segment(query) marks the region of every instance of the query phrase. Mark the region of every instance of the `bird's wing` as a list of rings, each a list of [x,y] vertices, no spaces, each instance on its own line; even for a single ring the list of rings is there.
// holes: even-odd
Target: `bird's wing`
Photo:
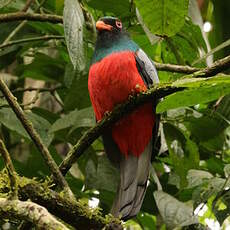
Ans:
[[[148,88],[153,85],[159,83],[159,79],[158,76],[154,63],[146,54],[142,49],[138,49],[135,53],[136,64],[138,71],[142,78],[145,84]],[[156,114],[155,117],[155,122],[153,130],[153,147],[152,151],[153,151],[152,155],[152,159],[153,161],[155,154],[156,156],[155,152],[158,152],[159,145],[158,140],[159,142],[158,133],[160,120],[160,116]],[[155,109],[158,102],[156,99],[154,102],[153,100],[153,109]]]
[[[142,49],[138,49],[135,54],[136,64],[138,71],[147,87],[149,87],[154,84],[159,83],[159,80],[157,72],[155,66],[153,62],[146,54]]]

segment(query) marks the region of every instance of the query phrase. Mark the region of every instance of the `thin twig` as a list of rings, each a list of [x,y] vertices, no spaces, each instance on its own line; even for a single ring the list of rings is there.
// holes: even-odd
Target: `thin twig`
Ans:
[[[73,147],[69,152],[66,157],[62,162],[59,167],[62,173],[65,175],[71,167],[72,165],[83,153],[94,141],[96,139],[102,134],[105,129],[109,127],[116,122],[122,117],[128,113],[132,111],[140,105],[149,101],[157,101],[157,100],[173,93],[179,91],[183,90],[183,88],[175,88],[170,86],[170,84],[160,85],[161,86],[151,88],[147,91],[129,99],[129,100],[122,104],[117,106],[111,113],[111,114],[104,118],[92,128],[87,131],[79,140]],[[212,66],[205,68],[190,75],[186,75],[183,77],[210,77],[216,75],[216,74],[229,68],[230,66],[230,56],[226,57],[215,62]]]
[[[10,92],[14,93],[24,92],[31,91],[46,92],[53,92],[59,89],[61,89],[64,87],[59,85],[54,87],[48,88],[44,88],[46,87],[42,88],[35,87],[19,88],[15,89]]]
[[[64,39],[64,36],[58,35],[46,35],[44,36],[36,37],[21,39],[5,43],[4,43],[0,45],[0,49],[1,49],[14,45],[30,42],[39,41],[45,41],[53,39]]]
[[[22,29],[27,22],[27,20],[22,21],[12,32],[11,32],[3,42],[2,44],[5,44],[9,42],[17,33],[18,31],[19,33],[20,29]],[[44,4],[45,0],[43,0],[37,7],[35,10],[35,13],[40,10],[40,7]]]
[[[11,190],[10,200],[11,199],[17,199],[18,197],[18,189],[17,185],[16,174],[11,158],[9,153],[5,146],[4,142],[0,138],[0,152],[3,158],[8,174],[10,182]]]
[[[2,45],[7,44],[19,31],[20,30],[22,29],[27,22],[27,20],[22,21],[10,34],[9,34],[3,42]]]
[[[63,17],[58,15],[46,14],[29,13],[23,12],[16,12],[18,13],[14,13],[0,14],[0,23],[4,22],[19,21],[25,20],[32,21],[38,21],[54,23],[63,23]]]
[[[39,91],[36,91],[34,96],[33,96],[32,100],[26,103],[21,104],[20,106],[23,107],[24,111],[25,110],[31,109],[32,105],[34,105],[37,101],[39,98]]]
[[[193,62],[192,65],[194,65],[200,62],[205,59],[209,56],[226,47],[230,45],[230,39],[227,40],[211,50],[203,56]]]
[[[62,189],[71,197],[72,193],[65,179],[59,170],[57,165],[50,154],[48,149],[47,148],[43,143],[36,130],[34,129],[32,124],[25,115],[24,112],[18,103],[17,100],[10,91],[9,89],[2,79],[0,79],[0,88],[3,94],[7,100],[10,106],[13,110],[18,118],[19,119],[36,146],[41,153],[46,163],[50,169],[53,175],[55,183],[59,184]]]
[[[228,56],[227,56],[214,62],[210,67],[207,67],[191,74],[185,76],[186,78],[203,77],[210,77],[216,75],[216,74],[224,71],[229,69],[230,67],[230,55]]]
[[[27,1],[22,10],[20,11],[22,12],[26,12],[34,1],[35,0],[27,0]]]

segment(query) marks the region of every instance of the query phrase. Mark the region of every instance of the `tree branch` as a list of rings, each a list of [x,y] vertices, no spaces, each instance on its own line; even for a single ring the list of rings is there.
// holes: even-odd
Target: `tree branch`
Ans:
[[[2,49],[10,46],[24,43],[28,42],[41,41],[45,41],[53,39],[64,39],[64,36],[54,35],[48,35],[39,37],[27,38],[13,41],[6,43],[4,43],[0,45],[0,49]]]
[[[199,71],[195,72],[192,74],[186,76],[184,76],[188,78],[197,77],[210,77],[216,75],[216,74],[229,69],[230,67],[230,55],[216,61],[209,67],[204,68]]]
[[[0,139],[0,152],[2,156],[6,167],[10,182],[11,189],[11,193],[10,197],[13,201],[13,199],[17,199],[18,195],[18,189],[16,177],[16,173],[11,159],[10,155],[5,146],[4,142]]]
[[[165,64],[159,63],[154,61],[155,66],[158,71],[165,71],[172,72],[183,73],[188,74],[193,73],[200,70],[200,68],[192,67],[188,66],[184,66],[171,64]]]
[[[13,93],[27,92],[27,91],[31,92],[29,91],[38,91],[39,93],[42,92],[53,92],[59,89],[63,89],[64,88],[60,85],[56,86],[48,88],[33,87],[21,88],[17,88],[11,91]]]
[[[24,20],[33,21],[49,22],[52,23],[63,23],[63,19],[62,16],[49,14],[42,14],[21,12],[16,12],[18,13],[12,13],[0,14],[0,23],[3,22],[20,21]]]
[[[96,139],[103,133],[103,131],[121,118],[128,113],[132,112],[137,107],[144,103],[152,101],[157,101],[157,100],[173,93],[177,91],[183,90],[185,88],[179,88],[171,87],[169,83],[164,85],[161,85],[151,88],[147,91],[129,99],[129,100],[122,104],[117,106],[111,113],[110,115],[104,118],[92,128],[87,131],[79,140],[73,147],[69,152],[66,157],[62,162],[59,167],[64,176],[72,166],[72,165],[83,153],[94,141]],[[230,68],[230,56],[228,56],[215,62],[212,66],[205,68],[190,75],[187,75],[183,77],[209,77],[214,75],[229,68]]]
[[[54,230],[58,229],[62,230],[66,230],[70,229],[68,228],[60,222],[55,219],[45,208],[41,206],[29,201],[9,200],[5,198],[0,198],[0,216],[3,218],[11,218],[13,217],[21,220],[25,220],[30,222],[34,224],[38,229],[47,229]]]
[[[24,201],[29,199],[34,202],[46,208],[50,213],[64,221],[77,229],[103,229],[103,227],[113,225],[113,228],[110,228],[110,230],[114,229],[118,230],[122,228],[121,222],[117,219],[110,216],[103,217],[99,209],[93,209],[89,208],[87,204],[76,201],[69,200],[64,196],[52,190],[47,186],[47,182],[42,184],[34,180],[23,177],[17,177],[18,183],[18,188],[19,198]],[[9,191],[9,186],[6,175],[1,172],[0,175],[0,192],[5,193]]]
[[[67,192],[68,195],[72,196],[72,193],[65,179],[59,170],[59,169],[55,161],[54,161],[47,148],[43,143],[41,139],[36,131],[33,127],[32,123],[28,120],[19,104],[18,104],[17,100],[10,91],[9,89],[2,79],[0,79],[0,88],[3,94],[11,107],[29,135],[38,149],[41,153],[46,163],[50,169],[53,175],[55,182],[56,183],[60,185],[62,189]]]

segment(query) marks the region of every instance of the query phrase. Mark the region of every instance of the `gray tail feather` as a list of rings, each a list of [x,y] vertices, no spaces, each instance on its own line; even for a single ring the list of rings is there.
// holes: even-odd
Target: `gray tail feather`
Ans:
[[[143,202],[144,197],[147,186],[152,150],[152,140],[151,140],[139,158],[129,154],[128,158],[122,157],[120,163],[120,184],[118,188],[117,194],[112,207],[111,212],[113,215],[117,217],[121,215],[123,220],[126,220],[136,216],[140,209]]]

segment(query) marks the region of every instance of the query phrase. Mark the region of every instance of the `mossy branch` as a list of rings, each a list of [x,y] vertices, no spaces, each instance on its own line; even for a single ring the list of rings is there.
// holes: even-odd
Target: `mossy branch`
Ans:
[[[72,165],[83,153],[94,141],[96,139],[102,134],[105,129],[109,127],[116,122],[125,115],[131,112],[136,108],[144,103],[152,101],[156,101],[166,96],[176,92],[185,89],[181,87],[172,87],[171,84],[160,84],[159,86],[151,87],[148,91],[141,93],[138,95],[130,98],[129,100],[122,104],[117,106],[111,113],[111,114],[106,117],[99,122],[96,126],[88,130],[79,140],[68,153],[66,158],[62,162],[59,167],[62,173],[65,175],[71,167]],[[184,78],[197,77],[210,77],[229,68],[230,68],[230,55],[226,57],[217,61],[211,66],[198,71],[193,73],[189,75],[185,75]]]
[[[110,216],[103,217],[99,209],[92,209],[85,203],[83,203],[66,198],[64,194],[55,192],[48,187],[47,183],[40,183],[34,180],[23,177],[17,177],[18,185],[18,193],[20,200],[24,201],[29,199],[33,202],[38,204],[44,207],[52,214],[65,222],[69,224],[77,229],[103,229],[103,227],[110,229],[122,229],[121,221]],[[7,193],[10,188],[8,183],[7,178],[5,173],[0,173],[0,193]],[[0,204],[0,214],[2,208]]]

